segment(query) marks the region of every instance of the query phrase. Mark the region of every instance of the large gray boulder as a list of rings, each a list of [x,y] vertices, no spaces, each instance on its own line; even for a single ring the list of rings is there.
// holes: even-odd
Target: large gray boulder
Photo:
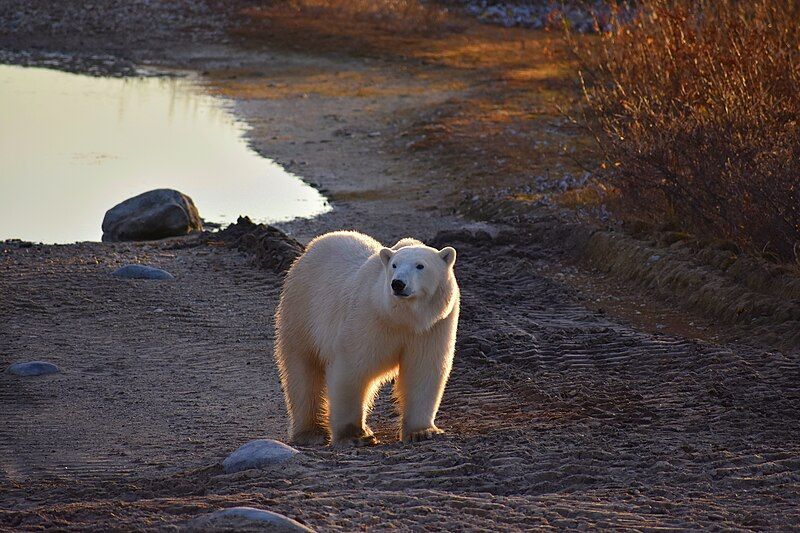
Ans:
[[[183,235],[202,231],[202,221],[192,199],[176,190],[168,189],[156,189],[128,199],[108,210],[104,217],[102,225],[103,235],[102,239],[107,242],[122,241],[151,240]]]

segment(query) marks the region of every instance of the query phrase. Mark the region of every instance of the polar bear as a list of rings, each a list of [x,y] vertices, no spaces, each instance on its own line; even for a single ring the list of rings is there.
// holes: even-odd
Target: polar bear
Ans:
[[[387,249],[371,237],[352,231],[338,231],[316,237],[291,267],[286,277],[276,315],[275,353],[290,419],[289,438],[296,445],[325,444],[331,437],[334,444],[373,445],[378,441],[365,422],[381,385],[395,377],[395,393],[400,413],[400,439],[406,443],[428,439],[443,432],[435,426],[435,418],[452,365],[455,344],[460,294],[454,273],[456,250],[450,247],[437,250],[409,237]]]

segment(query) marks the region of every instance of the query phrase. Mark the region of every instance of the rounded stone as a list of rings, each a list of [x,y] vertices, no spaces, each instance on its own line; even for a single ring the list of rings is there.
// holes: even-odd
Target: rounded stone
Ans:
[[[226,473],[232,473],[250,469],[257,469],[285,462],[289,460],[300,452],[292,447],[280,442],[270,439],[258,439],[246,443],[228,456],[222,463],[223,468]]]
[[[59,373],[60,371],[59,367],[53,363],[42,361],[32,361],[28,362],[21,362],[12,364],[8,369],[10,373],[20,376],[35,376]]]
[[[294,520],[278,513],[251,507],[234,507],[214,512],[198,518],[193,521],[193,525],[200,528],[213,530],[217,528],[227,530],[265,530],[279,532],[312,532],[313,530]]]
[[[134,264],[123,266],[112,272],[112,276],[121,278],[134,279],[155,279],[162,280],[175,278],[171,274],[161,269],[144,265]]]
[[[124,201],[106,212],[102,224],[103,242],[152,240],[198,232],[202,231],[202,220],[191,198],[181,192],[171,189],[158,189],[146,192]]]

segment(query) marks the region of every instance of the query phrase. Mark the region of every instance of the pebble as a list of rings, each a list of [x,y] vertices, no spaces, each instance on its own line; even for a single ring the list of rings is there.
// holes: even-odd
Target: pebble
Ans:
[[[492,225],[485,222],[473,222],[462,226],[462,229],[466,230],[473,234],[474,237],[481,233],[485,233],[490,238],[487,240],[495,239],[499,236],[500,230],[496,227]]]
[[[32,361],[30,362],[21,362],[13,364],[8,369],[10,373],[20,376],[34,376],[52,374],[61,372],[58,366],[52,363],[43,361]]]
[[[282,463],[287,461],[300,452],[297,450],[283,443],[270,439],[257,439],[246,443],[228,456],[222,463],[223,468],[226,473],[233,473],[249,469],[256,469]]]
[[[163,270],[153,267],[136,264],[131,264],[120,267],[112,273],[112,276],[121,278],[134,279],[158,279],[162,280],[167,279],[174,279],[174,276]]]
[[[242,506],[225,509],[197,518],[193,524],[200,527],[223,527],[233,530],[239,528],[250,529],[246,526],[262,528],[269,531],[292,532],[310,532],[314,530],[294,520],[278,513],[251,507]]]

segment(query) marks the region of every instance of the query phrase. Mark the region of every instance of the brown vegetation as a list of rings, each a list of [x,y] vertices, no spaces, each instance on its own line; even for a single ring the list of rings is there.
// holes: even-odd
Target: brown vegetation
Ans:
[[[596,135],[623,218],[670,224],[700,234],[729,238],[744,246],[786,260],[796,260],[800,243],[800,28],[800,4],[792,0],[717,1],[649,0],[631,22],[619,23],[615,30],[590,45],[574,44],[584,65],[588,125]]]

